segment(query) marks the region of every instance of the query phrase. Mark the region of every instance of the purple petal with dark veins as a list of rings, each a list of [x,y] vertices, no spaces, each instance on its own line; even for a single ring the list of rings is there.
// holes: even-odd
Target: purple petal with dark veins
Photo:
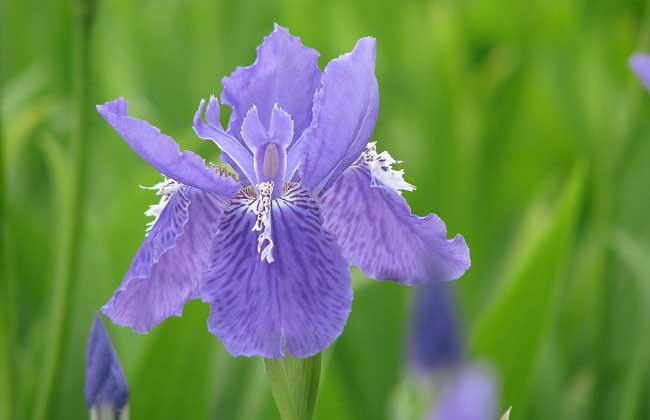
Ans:
[[[493,375],[489,372],[480,367],[471,366],[460,370],[449,385],[445,388],[437,402],[429,420],[493,420],[498,415],[496,411],[498,394],[497,383]]]
[[[318,52],[303,45],[300,38],[292,36],[286,28],[275,25],[273,32],[267,36],[257,50],[257,58],[253,65],[246,67],[240,67],[231,75],[222,79],[223,88],[222,102],[231,106],[233,110],[228,128],[230,134],[241,139],[240,132],[243,119],[251,106],[256,105],[263,125],[268,128],[273,107],[276,103],[293,117],[296,137],[309,125],[312,119],[312,100],[320,82],[321,72],[318,66]]]
[[[132,149],[162,174],[181,183],[192,186],[224,196],[230,196],[239,190],[239,185],[233,178],[220,176],[212,169],[205,166],[205,163],[201,157],[189,151],[181,152],[175,141],[170,137],[161,133],[159,129],[142,120],[130,117],[127,112],[127,101],[120,97],[119,99],[97,106],[97,110],[102,116],[127,142]]]
[[[201,287],[201,298],[212,306],[208,328],[222,340],[230,354],[250,356],[257,355],[269,358],[283,358],[286,351],[296,357],[304,358],[320,352],[329,345],[341,334],[351,309],[352,295],[350,273],[346,262],[342,256],[333,236],[322,228],[318,204],[307,191],[301,189],[295,184],[289,184],[281,197],[274,202],[271,220],[274,263],[262,261],[257,250],[259,232],[251,232],[257,216],[249,209],[254,199],[241,192],[224,211],[217,234],[214,238],[210,265]]]
[[[184,305],[187,301],[198,297],[199,282],[207,264],[211,239],[217,228],[217,222],[224,204],[224,200],[212,194],[189,187],[181,187],[170,199],[136,255],[120,287],[102,310],[115,323],[129,327],[138,332],[144,333],[171,315],[181,316]]]
[[[650,89],[650,54],[640,54],[635,54],[630,58],[629,63],[630,68],[634,71],[639,78],[647,89]]]
[[[102,405],[107,406],[117,412],[127,405],[128,401],[129,391],[119,360],[100,316],[96,314],[94,318],[88,341],[86,361],[86,371],[85,394],[86,403],[89,409]]]
[[[378,86],[374,72],[375,64],[375,39],[367,37],[359,40],[352,52],[331,61],[326,67],[322,80],[322,87],[314,98],[314,115],[312,124],[301,140],[295,146],[302,156],[301,184],[316,194],[329,188],[336,180],[359,156],[364,150],[374,130],[379,107]],[[288,167],[290,173],[295,158],[290,155]]]
[[[447,234],[445,224],[437,215],[433,214],[423,217],[413,215],[405,199],[393,190],[379,186],[371,186],[371,180],[367,167],[356,165],[349,168],[322,198],[321,203],[325,228],[336,236],[350,264],[359,266],[367,276],[380,280],[392,280],[405,284],[416,284],[431,280],[452,280],[461,276],[470,266],[469,250],[463,237],[459,234],[450,240],[446,239]]]

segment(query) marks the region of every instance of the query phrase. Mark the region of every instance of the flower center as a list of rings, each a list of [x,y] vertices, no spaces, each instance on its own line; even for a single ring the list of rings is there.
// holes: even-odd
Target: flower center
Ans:
[[[280,163],[280,159],[278,149],[275,143],[268,143],[265,148],[263,159],[263,175],[269,179],[274,180],[278,176]]]
[[[260,259],[269,263],[274,262],[272,251],[274,245],[271,235],[271,223],[272,197],[274,186],[274,181],[268,181],[257,184],[259,195],[257,205],[253,208],[253,212],[258,216],[252,230],[261,232],[258,237],[258,243],[257,250],[260,255]]]

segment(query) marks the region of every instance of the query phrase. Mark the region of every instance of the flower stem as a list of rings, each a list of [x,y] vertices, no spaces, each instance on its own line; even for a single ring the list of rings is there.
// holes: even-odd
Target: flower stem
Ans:
[[[283,359],[264,359],[267,375],[270,381],[274,398],[281,416],[282,420],[311,420],[313,415],[318,392],[321,367],[321,353],[306,359],[300,359],[288,356]]]

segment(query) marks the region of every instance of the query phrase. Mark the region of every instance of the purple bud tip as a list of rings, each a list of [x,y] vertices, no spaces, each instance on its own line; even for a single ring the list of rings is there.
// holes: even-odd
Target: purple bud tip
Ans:
[[[650,89],[650,54],[634,54],[629,61],[629,65],[631,69],[635,72],[647,89]]]
[[[118,411],[125,407],[128,401],[129,391],[122,369],[103,322],[99,315],[95,315],[89,338],[87,352],[85,395],[87,405],[89,409],[101,406],[106,406]]]
[[[464,359],[464,344],[456,316],[456,307],[450,283],[434,280],[417,287],[411,322],[410,347],[410,356],[412,366],[417,373],[430,374],[437,370],[457,367]]]

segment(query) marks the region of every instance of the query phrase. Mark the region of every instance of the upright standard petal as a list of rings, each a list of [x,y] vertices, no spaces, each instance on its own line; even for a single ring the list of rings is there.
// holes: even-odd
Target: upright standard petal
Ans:
[[[234,355],[258,355],[269,358],[283,358],[287,350],[293,356],[304,358],[320,352],[337,338],[343,329],[351,309],[352,295],[350,273],[346,262],[342,256],[333,236],[322,228],[318,204],[306,190],[295,184],[286,184],[281,197],[273,201],[271,218],[274,246],[274,262],[261,259],[258,250],[258,236],[250,230],[256,221],[255,206],[256,196],[250,187],[237,195],[223,213],[218,232],[214,238],[210,265],[201,287],[202,299],[212,305],[208,328],[222,340],[228,351]]]
[[[127,102],[123,98],[97,106],[97,110],[108,123],[126,140],[130,147],[155,168],[164,175],[186,185],[192,186],[224,196],[230,196],[238,190],[238,184],[233,178],[219,176],[213,169],[206,167],[202,158],[190,151],[181,152],[175,141],[170,137],[161,133],[159,129],[142,120],[130,117],[127,111]]]
[[[650,89],[650,54],[634,54],[629,61],[630,68],[635,72],[646,88],[646,89]]]
[[[444,390],[437,402],[429,420],[494,420],[497,414],[496,409],[498,396],[496,380],[492,374],[480,367],[471,366],[463,369]]]
[[[328,189],[336,180],[359,156],[364,150],[374,130],[379,108],[378,84],[374,73],[375,63],[375,38],[362,38],[357,43],[353,51],[330,62],[325,69],[321,88],[314,99],[314,115],[312,124],[299,143],[295,144],[294,149],[289,155],[288,172],[290,174],[298,155],[301,160],[301,184],[316,194]]]
[[[221,197],[194,188],[182,186],[172,196],[152,228],[134,259],[120,287],[102,310],[115,323],[129,327],[138,332],[144,333],[171,315],[181,316],[184,304],[189,300],[198,297],[199,282],[207,264],[210,245],[224,201]]]
[[[304,46],[299,38],[291,35],[286,28],[276,25],[274,30],[257,49],[257,57],[255,63],[248,67],[240,67],[231,75],[222,80],[223,87],[222,102],[231,106],[233,110],[229,123],[228,132],[241,140],[240,133],[242,122],[247,112],[252,106],[256,105],[260,120],[265,127],[269,128],[273,108],[276,103],[293,117],[295,133],[298,137],[312,120],[312,100],[320,82],[321,72],[318,66],[318,52]]]
[[[128,403],[129,390],[120,364],[102,320],[97,314],[94,318],[88,341],[86,367],[85,399],[89,410],[98,407],[103,407],[114,413],[119,413]]]
[[[409,353],[412,367],[416,374],[423,374],[427,375],[441,369],[452,369],[456,367],[464,360],[464,345],[456,314],[456,307],[454,297],[450,289],[451,283],[432,281],[419,286],[415,290],[415,298],[412,313]]]
[[[346,258],[351,264],[359,266],[367,276],[380,280],[392,280],[405,284],[416,284],[431,280],[452,280],[461,276],[470,266],[469,250],[463,237],[459,234],[450,240],[446,239],[447,234],[445,224],[435,213],[424,217],[413,216],[405,199],[396,191],[378,182],[377,178],[372,177],[368,165],[363,162],[363,155],[359,162],[348,169],[331,189],[324,194],[321,201],[325,228],[335,234]]]

